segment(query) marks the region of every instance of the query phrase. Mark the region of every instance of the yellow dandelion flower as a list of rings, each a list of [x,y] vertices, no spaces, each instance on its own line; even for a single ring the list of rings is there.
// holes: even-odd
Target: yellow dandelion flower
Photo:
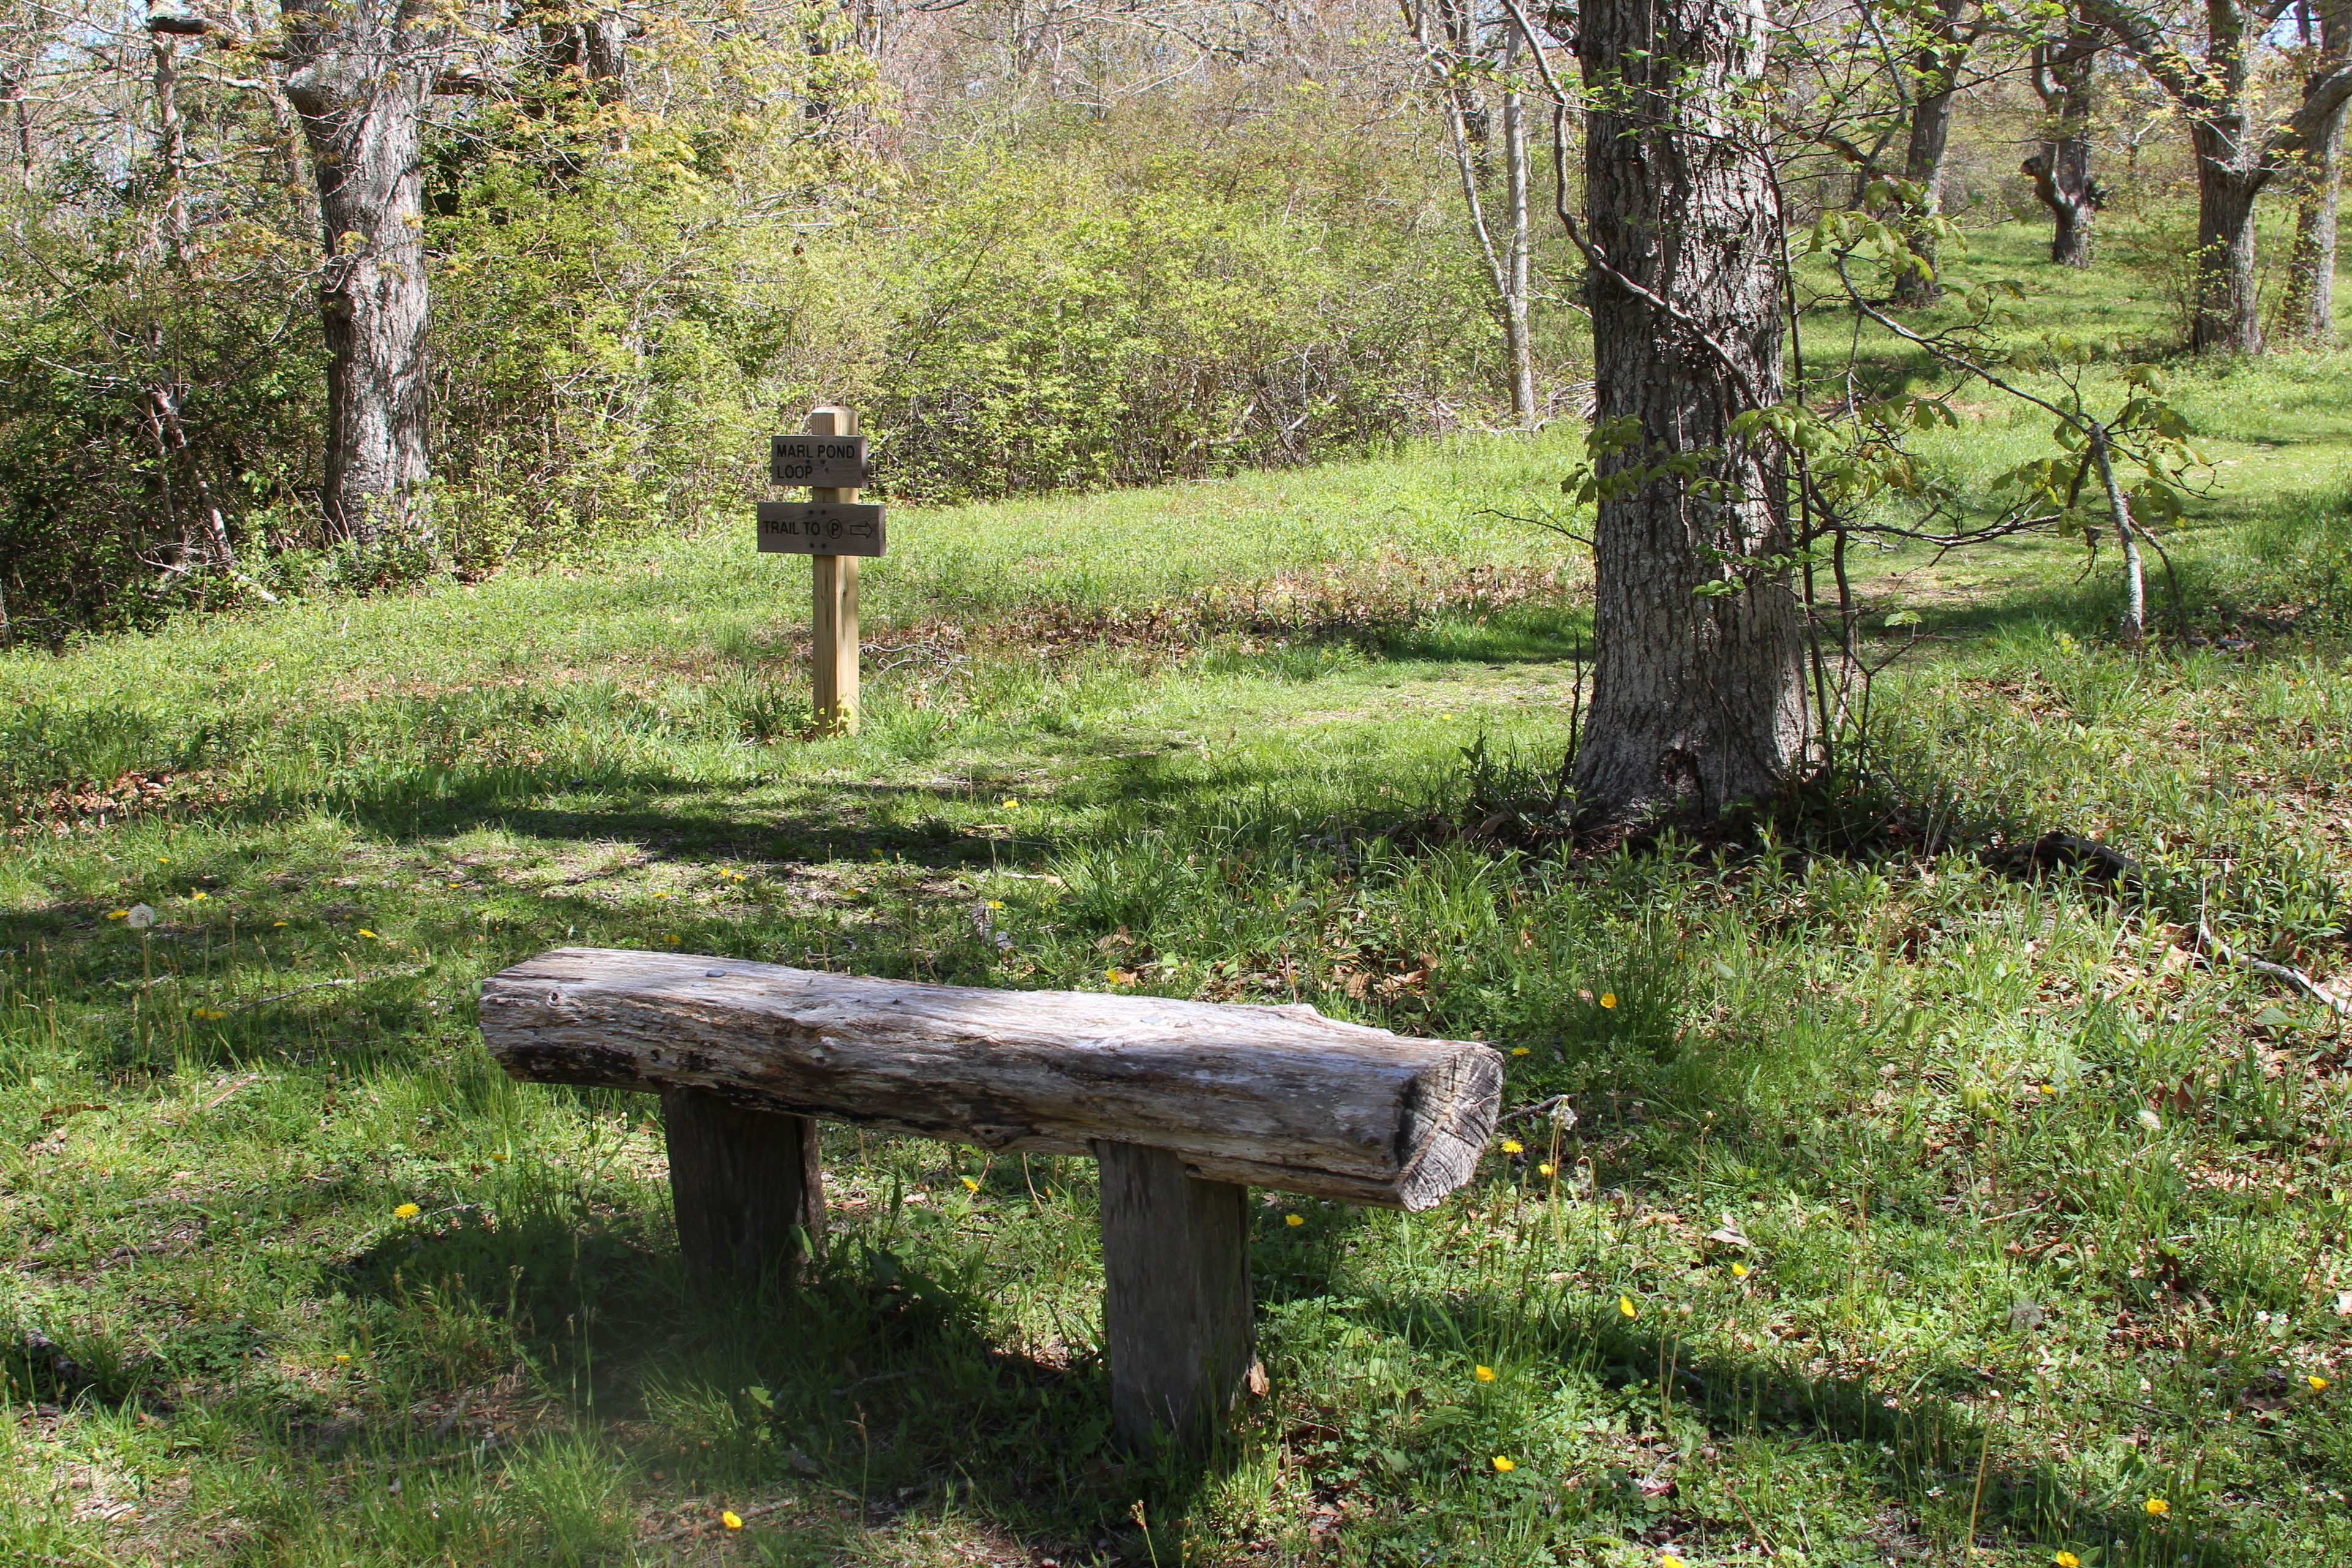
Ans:
[[[731,1531],[743,1529],[743,1520],[732,1510],[721,1510],[720,1521],[725,1529]]]
[[[1599,1005],[1605,1009],[1613,1009],[1617,1005],[1617,999],[1613,992],[1604,992],[1599,999]]]
[[[169,864],[169,857],[163,856],[158,856],[156,858],[158,864]]]
[[[1735,1261],[1731,1266],[1731,1272],[1735,1278],[1744,1279],[1749,1274],[1749,1268],[1746,1264]]]
[[[1524,1152],[1524,1146],[1518,1140],[1507,1138],[1503,1140],[1500,1146],[1503,1152],[1507,1154],[1517,1154]]]
[[[1302,1226],[1305,1223],[1303,1216],[1296,1213],[1286,1214],[1285,1222],[1286,1226],[1294,1228]]]
[[[1659,1561],[1659,1568],[1686,1568],[1685,1562],[1673,1552],[1661,1553]]]
[[[203,901],[209,896],[203,890],[194,890],[188,896],[192,901]]]
[[[1000,809],[1017,809],[1020,803],[1014,797],[1005,797],[1000,803]]]
[[[1514,1057],[1524,1057],[1532,1053],[1530,1047],[1520,1047],[1513,1048],[1510,1054]]]
[[[968,1176],[962,1176],[961,1180],[965,1188],[970,1192],[976,1194],[980,1189],[980,1183],[974,1178]]]
[[[1485,1364],[1475,1365],[1473,1374],[1475,1381],[1482,1383],[1490,1383],[1495,1381],[1496,1375],[1493,1368]]]
[[[1498,1455],[1492,1458],[1491,1463],[1494,1469],[1498,1473],[1509,1473],[1517,1468],[1515,1461],[1507,1457]]]
[[[394,1207],[393,1213],[396,1218],[404,1220],[415,1217],[421,1212],[419,1205],[413,1202],[404,1202]]]
[[[2143,1506],[2145,1512],[2153,1517],[2163,1517],[2169,1513],[2169,1505],[2167,1500],[2151,1497],[2145,1501]]]
[[[2056,1568],[2080,1568],[2080,1558],[2071,1552],[2060,1551],[2054,1554],[2053,1561]]]
[[[986,902],[986,908],[991,910],[1000,910],[1004,907],[1002,900],[991,900]]]
[[[1547,1178],[1553,1176],[1556,1172],[1556,1166],[1550,1163],[1538,1163],[1538,1170],[1539,1174]]]
[[[285,927],[288,922],[282,920],[278,920],[272,922],[273,929]]]
[[[362,938],[373,940],[376,940],[376,933],[370,930],[362,927],[356,933]]]
[[[347,1363],[351,1362],[352,1358],[348,1352],[337,1352],[333,1358],[337,1363]]]
[[[1621,1294],[1618,1306],[1622,1316],[1627,1319],[1633,1319],[1637,1314],[1637,1308],[1630,1296]]]
[[[115,920],[121,920],[126,918],[129,911],[125,910],[117,910],[110,911],[105,918],[110,921]]]
[[[2306,1384],[2315,1392],[2326,1389],[2329,1384],[2329,1379],[2317,1374],[2308,1374],[2305,1379]]]

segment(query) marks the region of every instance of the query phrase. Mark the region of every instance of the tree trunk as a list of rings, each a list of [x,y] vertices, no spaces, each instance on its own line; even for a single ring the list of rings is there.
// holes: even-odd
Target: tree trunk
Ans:
[[[2033,80],[2050,115],[2043,141],[2021,167],[2033,180],[2036,195],[2053,215],[2052,261],[2082,269],[2091,265],[2096,195],[2090,171],[2094,72],[2104,39],[2095,33],[2071,37],[2062,45],[2036,48]]]
[[[1925,221],[1940,212],[1940,184],[1948,150],[1959,74],[1966,62],[1973,41],[1962,36],[1960,20],[1967,0],[1938,0],[1927,41],[1916,50],[1912,62],[1916,89],[1906,151],[1904,179],[1920,189],[1919,204],[1906,237],[1920,267],[1906,268],[1895,279],[1894,294],[1896,303],[1914,307],[1933,304],[1943,293],[1934,270],[1937,247],[1934,227]]]
[[[2255,258],[2254,201],[2267,177],[2265,170],[2243,167],[2249,129],[2234,116],[2193,120],[2190,128],[2198,176],[2199,215],[2193,272],[2194,309],[2189,347],[2199,353],[2213,351],[2255,355],[2263,349]]]
[[[1446,42],[1438,42],[1426,5],[1406,0],[1403,16],[1430,74],[1445,122],[1470,224],[1495,294],[1496,315],[1504,335],[1514,418],[1524,426],[1533,419],[1532,359],[1528,329],[1527,156],[1522,95],[1515,89],[1506,92],[1504,116],[1507,218],[1511,226],[1498,247],[1481,193],[1486,164],[1482,137],[1472,134],[1474,120],[1484,125],[1468,88],[1456,81],[1454,68],[1469,41],[1466,25],[1453,11],[1444,16]],[[1517,36],[1513,35],[1503,58],[1507,69],[1516,56]]]
[[[1801,611],[1790,585],[1782,468],[1772,448],[1731,434],[1737,415],[1780,400],[1783,333],[1779,271],[1783,248],[1767,166],[1730,132],[1742,90],[1763,68],[1768,21],[1757,0],[1598,0],[1582,10],[1577,40],[1587,93],[1588,273],[1595,353],[1600,503],[1595,527],[1595,672],[1592,704],[1573,773],[1581,818],[1625,826],[1676,810],[1712,812],[1783,784],[1806,750]],[[1670,471],[1675,458],[1696,458],[1704,485]]]
[[[0,100],[8,106],[19,184],[28,193],[36,189],[36,159],[33,131],[25,91],[23,68],[13,63],[0,69]]]
[[[154,32],[150,37],[157,129],[157,154],[164,189],[163,236],[166,253],[177,258],[185,246],[189,231],[184,181],[186,153],[184,127],[177,101],[176,43],[169,34]]]
[[[2280,314],[2281,331],[2291,337],[2317,346],[2333,342],[2333,285],[2336,268],[2340,145],[2347,108],[2339,103],[2319,124],[2290,163],[2297,185],[2297,228]],[[2312,65],[2306,78],[2318,76],[2345,59],[2352,25],[2345,0],[2330,0],[2326,5],[2298,6],[2304,47]],[[2313,37],[2315,9],[2318,37]]]
[[[1505,51],[1506,89],[1503,103],[1503,132],[1508,231],[1507,241],[1503,302],[1507,346],[1510,360],[1513,413],[1519,426],[1530,428],[1537,420],[1529,309],[1530,233],[1528,198],[1528,163],[1524,96],[1514,73],[1520,41],[1517,32],[1509,34]]]
[[[2333,282],[2336,270],[2339,174],[2337,156],[2346,111],[2340,106],[2306,154],[2309,161],[2298,203],[2297,228],[2281,312],[2281,330],[2290,336],[2316,345],[2333,342]]]
[[[287,91],[302,121],[318,188],[325,255],[320,299],[331,364],[323,508],[330,531],[365,548],[429,553],[434,542],[426,496],[427,284],[423,241],[421,151],[424,110],[443,42],[436,9],[423,0],[287,0]]]
[[[625,95],[627,22],[619,16],[590,13],[577,16],[551,10],[540,23],[540,50],[542,68],[550,77],[575,71],[598,102],[612,101]]]
[[[1905,165],[1904,180],[1920,187],[1919,216],[1931,217],[1940,211],[1940,182],[1947,153],[1955,97],[1953,80],[1956,71],[1940,71],[1941,60],[1935,51],[1922,51],[1922,88],[1913,110]],[[1897,303],[1914,307],[1932,304],[1941,298],[1942,289],[1934,270],[1937,256],[1936,232],[1926,224],[1914,224],[1906,237],[1921,268],[1906,268],[1895,281],[1894,296]],[[1929,60],[1937,60],[1940,74],[1931,77],[1924,73]]]

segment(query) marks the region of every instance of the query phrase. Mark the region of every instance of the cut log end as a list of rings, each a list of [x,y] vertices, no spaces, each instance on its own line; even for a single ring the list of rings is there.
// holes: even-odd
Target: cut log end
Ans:
[[[1502,1058],[1494,1049],[1466,1045],[1444,1068],[1424,1073],[1417,1080],[1399,1146],[1402,1169],[1396,1185],[1397,1202],[1408,1213],[1429,1209],[1471,1179],[1496,1125],[1503,1079]]]

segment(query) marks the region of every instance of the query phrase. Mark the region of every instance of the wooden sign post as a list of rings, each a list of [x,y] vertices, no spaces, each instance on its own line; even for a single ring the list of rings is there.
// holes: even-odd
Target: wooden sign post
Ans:
[[[812,500],[809,503],[761,502],[758,509],[758,548],[763,552],[806,553],[813,560],[812,694],[816,730],[824,734],[855,734],[857,726],[859,685],[858,560],[883,554],[885,544],[884,508],[858,502],[866,469],[865,445],[854,409],[824,405],[810,412],[807,437],[776,436],[772,443],[771,479],[778,485],[808,484]]]
[[[820,554],[813,556],[812,690],[816,728],[824,734],[854,734],[856,731],[860,693],[859,561],[856,555]],[[858,433],[856,411],[833,405],[814,409],[807,423],[811,435],[844,437]],[[856,502],[861,495],[859,489],[812,488],[813,502]]]

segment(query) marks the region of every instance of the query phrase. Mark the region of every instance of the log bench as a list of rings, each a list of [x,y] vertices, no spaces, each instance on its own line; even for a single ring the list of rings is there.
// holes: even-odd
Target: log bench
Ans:
[[[654,1091],[661,1094],[680,1244],[691,1289],[714,1290],[795,1266],[825,1224],[815,1121],[835,1120],[1005,1152],[1089,1155],[1098,1162],[1106,1290],[1104,1322],[1117,1437],[1134,1451],[1170,1438],[1192,1450],[1208,1443],[1255,1371],[1247,1247],[1247,1187],[1408,1210],[1426,1209],[1469,1179],[1496,1123],[1502,1058],[1479,1043],[1414,1039],[1323,1017],[1310,1006],[1226,1005],[1121,994],[1002,991],[860,977],[685,954],[565,947],[509,968],[484,982],[478,1012],[485,1043],[517,1079]]]

